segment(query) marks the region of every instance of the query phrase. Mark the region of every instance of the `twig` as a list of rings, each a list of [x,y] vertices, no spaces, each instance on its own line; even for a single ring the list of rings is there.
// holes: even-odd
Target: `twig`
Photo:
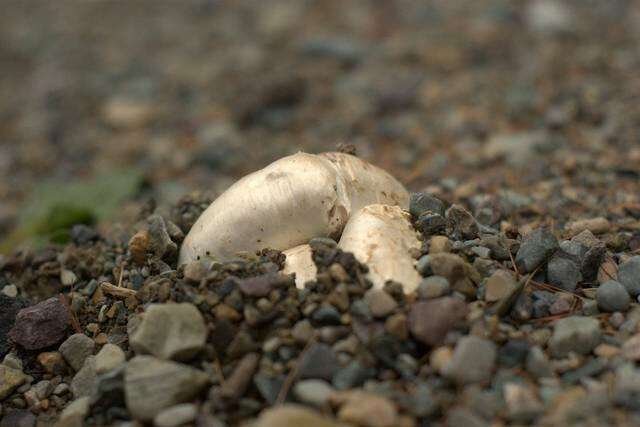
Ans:
[[[120,271],[119,278],[118,282],[117,287],[122,287],[123,274],[124,270],[124,264],[123,262],[120,266]]]
[[[81,328],[78,320],[75,314],[71,309],[69,304],[64,294],[60,293],[59,292],[58,298],[60,302],[66,310],[68,313],[70,317],[70,322],[72,326],[76,333],[82,333],[82,329]]]
[[[274,405],[279,405],[283,404],[293,383],[297,378],[301,363],[302,360],[307,353],[310,347],[315,343],[316,340],[315,337],[310,339],[298,357],[293,367],[288,374],[279,392]]]

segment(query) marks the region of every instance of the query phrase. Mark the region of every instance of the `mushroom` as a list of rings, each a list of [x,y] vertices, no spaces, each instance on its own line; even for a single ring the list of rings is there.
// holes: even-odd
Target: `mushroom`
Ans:
[[[240,252],[255,252],[266,247],[284,250],[306,243],[313,237],[326,236],[338,239],[351,214],[369,204],[378,203],[408,207],[409,195],[402,185],[385,171],[354,156],[342,153],[326,153],[318,155],[299,153],[276,161],[266,167],[243,178],[234,184],[211,204],[198,219],[184,240],[180,253],[179,263],[183,264],[208,257],[221,261],[230,259]]]

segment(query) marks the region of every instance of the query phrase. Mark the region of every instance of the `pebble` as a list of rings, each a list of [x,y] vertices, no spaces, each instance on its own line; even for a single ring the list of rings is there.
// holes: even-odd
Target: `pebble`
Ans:
[[[38,362],[44,369],[47,373],[56,375],[64,373],[68,369],[63,357],[60,353],[56,351],[57,352],[44,352],[39,354],[37,358]]]
[[[563,357],[572,352],[580,354],[589,354],[600,342],[602,333],[598,319],[581,316],[572,316],[556,321],[553,334],[549,341],[549,350],[554,357]]]
[[[252,427],[341,427],[345,427],[338,423],[311,409],[297,404],[285,404],[267,409],[261,412],[260,416],[253,422]]]
[[[339,362],[333,350],[329,345],[322,343],[315,343],[309,347],[304,355],[300,360],[299,369],[299,378],[304,379],[322,379],[330,381],[339,368]]]
[[[622,284],[617,281],[609,280],[598,287],[596,294],[596,300],[600,311],[607,312],[623,312],[627,310],[630,304],[631,300],[626,288]]]
[[[71,382],[70,388],[75,398],[87,396],[92,398],[97,394],[98,386],[98,380],[95,365],[95,356],[90,356],[86,359],[82,368],[76,373]]]
[[[461,240],[471,240],[477,238],[479,233],[479,228],[477,222],[470,212],[460,205],[454,204],[446,211],[447,226],[451,229],[449,234]]]
[[[149,421],[165,409],[178,404],[188,402],[200,393],[209,384],[209,377],[203,372],[186,365],[168,361],[161,360],[151,356],[136,356],[127,363],[125,371],[125,398],[127,407],[133,416],[143,421]]]
[[[618,280],[627,290],[630,295],[637,298],[640,294],[640,255],[637,255],[630,258],[626,261],[619,265],[618,274]]]
[[[186,404],[179,404],[165,409],[156,415],[153,422],[155,427],[178,427],[192,422],[197,418],[198,412],[198,407],[194,404],[184,403]]]
[[[220,392],[221,396],[230,399],[238,399],[244,394],[248,387],[258,366],[260,356],[256,353],[249,353],[244,356],[237,364],[229,377],[224,382],[221,387]]]
[[[20,298],[11,298],[0,292],[0,357],[7,353],[11,348],[11,344],[9,341],[9,333],[14,325],[16,315],[20,310],[26,306],[26,302]]]
[[[535,346],[530,348],[525,363],[526,370],[532,375],[537,378],[549,378],[554,376],[553,369],[550,362],[541,347]]]
[[[36,427],[36,416],[32,412],[25,410],[15,410],[10,412],[8,410],[6,413],[0,420],[0,427]]]
[[[565,229],[571,237],[579,234],[584,231],[587,230],[594,234],[600,234],[605,233],[610,230],[611,224],[607,219],[603,217],[595,217],[597,218],[586,219],[574,221],[566,224]]]
[[[418,302],[413,304],[410,309],[408,319],[408,326],[411,333],[416,339],[425,344],[431,346],[440,344],[444,339],[448,332],[455,327],[465,319],[467,312],[467,307],[465,303],[458,298],[450,297],[443,297],[422,302]]]
[[[444,215],[445,210],[444,203],[435,197],[427,193],[420,192],[416,193],[411,193],[410,199],[409,210],[412,216],[416,218],[425,213],[430,212],[441,215]]]
[[[437,275],[445,277],[449,282],[452,289],[470,297],[475,296],[476,290],[474,283],[480,281],[479,273],[469,264],[458,255],[447,253],[436,254],[430,255],[430,265],[433,275]]]
[[[514,274],[506,270],[496,270],[488,279],[485,285],[485,301],[489,302],[493,302],[501,300],[512,293],[517,288],[517,282],[514,276]]]
[[[2,288],[2,294],[10,298],[16,298],[18,294],[18,290],[16,286],[14,285],[7,285]]]
[[[507,411],[507,418],[513,422],[520,423],[528,423],[532,421],[543,411],[544,407],[542,403],[537,396],[534,389],[530,386],[520,383],[510,382],[503,385],[503,393]]]
[[[23,369],[23,365],[22,361],[17,355],[13,353],[8,353],[4,358],[2,362],[2,364],[11,368],[22,371]]]
[[[407,319],[406,315],[402,313],[398,313],[388,317],[385,322],[385,331],[391,335],[403,341],[408,338]]]
[[[422,280],[417,289],[417,293],[419,298],[424,300],[438,298],[446,295],[450,293],[450,287],[449,283],[447,279],[441,276],[430,276]]]
[[[345,390],[360,386],[368,379],[372,377],[375,373],[372,369],[365,367],[362,363],[357,360],[353,360],[344,367],[338,370],[333,377],[332,383],[335,388],[339,390]]]
[[[549,283],[563,290],[570,292],[574,292],[578,283],[582,280],[582,276],[580,267],[577,263],[570,259],[557,254],[549,260],[547,267],[547,276]]]
[[[200,283],[201,280],[204,279],[208,271],[207,267],[204,262],[200,261],[195,261],[185,265],[183,272],[184,278],[189,281],[193,283]]]
[[[323,408],[327,405],[330,396],[334,391],[333,387],[326,381],[314,379],[298,381],[293,388],[293,394],[299,402],[311,405],[319,408]]]
[[[78,280],[78,279],[76,275],[73,271],[65,269],[61,269],[60,274],[60,280],[63,286],[68,287],[70,287],[74,285]]]
[[[101,374],[109,372],[117,368],[125,363],[126,359],[124,351],[118,346],[107,342],[95,356],[95,365],[97,374]]]
[[[238,280],[238,287],[243,294],[250,297],[263,297],[268,296],[271,291],[282,281],[282,277],[277,273],[268,273],[262,275]]]
[[[79,371],[82,367],[86,358],[91,355],[92,355],[96,345],[92,339],[83,334],[78,333],[72,335],[63,342],[58,349],[66,361],[75,371]]]
[[[63,306],[57,297],[52,297],[33,306],[20,310],[16,316],[15,323],[9,334],[12,340],[28,350],[38,350],[58,343],[64,338],[70,319],[68,310]]]
[[[385,317],[392,313],[398,306],[397,302],[389,294],[383,290],[377,289],[371,289],[366,292],[364,298],[368,305],[374,317],[379,318]]]
[[[315,330],[311,324],[308,320],[304,319],[296,323],[291,330],[291,334],[295,341],[301,344],[305,344],[315,335]]]
[[[5,365],[0,365],[0,401],[5,399],[12,394],[14,390],[23,384],[27,380],[27,376],[20,370],[13,369]]]
[[[60,415],[59,425],[64,426],[84,425],[84,420],[89,413],[91,400],[88,396],[78,398],[67,405]]]
[[[533,271],[550,257],[558,249],[559,245],[555,235],[547,228],[541,227],[530,232],[524,239],[516,255],[515,261],[520,273],[528,273]]]
[[[399,425],[399,419],[397,410],[394,404],[384,397],[360,391],[345,391],[332,396],[332,401],[341,403],[337,416],[340,421],[364,427],[394,427]]]
[[[640,361],[640,334],[636,334],[625,342],[622,347],[622,355],[628,360],[636,362]]]
[[[200,312],[193,304],[185,303],[178,304],[151,304],[144,313],[141,323],[130,336],[130,346],[139,354],[151,354],[162,359],[184,361],[190,360],[203,349],[207,336],[207,331],[204,320]]]
[[[495,344],[491,341],[471,335],[460,338],[455,348],[450,363],[444,368],[444,375],[449,378],[460,384],[467,384],[487,381],[492,377],[497,355],[497,350]]]
[[[333,306],[329,304],[323,304],[317,309],[313,312],[312,316],[312,320],[320,326],[333,325],[341,325],[341,315],[339,311]]]
[[[432,254],[443,253],[447,253],[451,252],[453,246],[450,240],[445,236],[433,236],[429,242],[429,253]]]

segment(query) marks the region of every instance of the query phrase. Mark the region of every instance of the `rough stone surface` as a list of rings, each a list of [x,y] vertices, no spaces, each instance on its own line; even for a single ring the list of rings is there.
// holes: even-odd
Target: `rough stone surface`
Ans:
[[[620,264],[618,272],[618,281],[624,285],[630,295],[636,297],[640,294],[640,256],[633,256],[627,261]]]
[[[12,340],[28,350],[38,350],[58,343],[64,338],[70,318],[68,312],[57,297],[52,297],[33,306],[20,310],[16,316],[15,323],[9,334]]]
[[[159,358],[185,361],[190,359],[198,353],[204,346],[207,335],[207,330],[202,316],[196,307],[188,303],[178,304],[153,304],[148,307],[139,326],[130,337],[130,344],[135,351],[140,354],[151,354]]]
[[[529,233],[525,238],[520,247],[516,255],[515,261],[518,268],[521,273],[528,273],[533,271],[551,256],[558,249],[559,245],[555,236],[548,228],[538,228]]]
[[[601,311],[608,312],[626,311],[630,305],[631,299],[627,290],[621,283],[613,280],[609,280],[598,287],[596,294],[596,299],[598,307]]]
[[[9,331],[10,331],[14,324],[15,318],[19,311],[26,306],[26,302],[19,298],[11,298],[3,294],[0,294],[0,357],[3,357],[11,348],[8,338]]]
[[[209,382],[208,376],[203,372],[183,364],[158,359],[151,356],[136,356],[128,362],[125,371],[125,398],[127,407],[135,418],[145,421],[150,421],[163,410],[171,406],[189,401],[200,393]]]
[[[558,320],[555,324],[553,334],[549,342],[549,349],[554,356],[559,357],[565,356],[572,351],[579,354],[589,354],[600,342],[602,334],[598,320],[594,318],[579,316],[573,316]]]
[[[95,361],[96,371],[99,375],[110,371],[125,363],[126,359],[125,352],[118,346],[107,342],[102,348],[95,357]]]
[[[85,360],[88,356],[92,355],[95,348],[95,342],[90,338],[83,334],[73,334],[62,343],[59,348],[59,352],[61,353],[68,364],[76,371],[81,369]]]
[[[414,303],[411,308],[409,313],[408,322],[409,330],[416,339],[427,345],[433,346],[441,343],[449,331],[451,330],[464,319],[467,313],[467,308],[465,303],[456,298],[450,297],[444,297],[427,301]]]
[[[455,348],[451,361],[445,368],[445,375],[460,384],[465,384],[488,381],[491,378],[497,355],[496,345],[491,341],[474,336],[465,336],[460,339]]]
[[[17,388],[25,382],[27,377],[22,371],[14,369],[4,365],[0,365],[0,401],[1,401],[8,397]]]
[[[409,210],[411,214],[416,218],[425,213],[430,212],[441,215],[444,215],[445,211],[444,203],[435,197],[429,194],[419,192],[421,193],[412,193],[410,197],[410,205]]]
[[[582,280],[582,276],[580,266],[573,260],[563,256],[555,255],[549,261],[547,268],[547,276],[549,283],[559,288],[569,292],[575,291],[577,284]]]
[[[85,361],[84,365],[75,375],[71,383],[71,389],[75,398],[86,397],[92,397],[97,394],[98,380],[95,365],[95,356],[89,356]]]

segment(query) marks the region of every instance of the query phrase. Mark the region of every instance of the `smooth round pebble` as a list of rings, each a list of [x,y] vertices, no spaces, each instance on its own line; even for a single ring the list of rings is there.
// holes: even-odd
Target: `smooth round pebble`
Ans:
[[[599,309],[606,312],[626,311],[628,309],[631,299],[629,294],[624,286],[621,283],[611,280],[601,284],[596,293],[596,299]]]

